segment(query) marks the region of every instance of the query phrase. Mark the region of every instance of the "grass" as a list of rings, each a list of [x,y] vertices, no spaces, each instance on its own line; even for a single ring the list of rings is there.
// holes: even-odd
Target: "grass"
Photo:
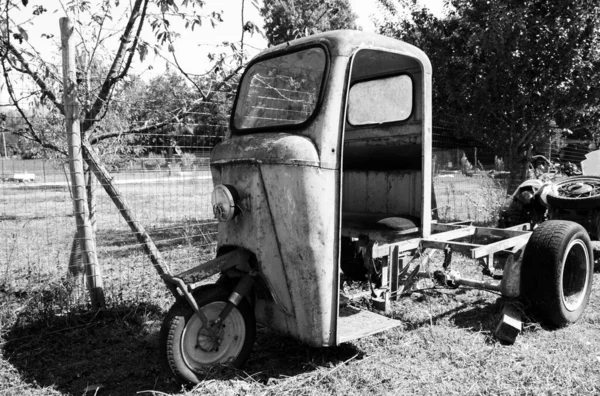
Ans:
[[[67,188],[3,187],[0,199],[0,237],[4,242],[0,252],[0,395],[160,395],[164,394],[197,395],[408,395],[412,394],[429,395],[575,395],[600,393],[600,298],[594,288],[588,308],[580,322],[557,331],[540,326],[533,318],[525,317],[525,328],[514,345],[503,345],[492,336],[505,302],[495,294],[469,289],[437,289],[427,280],[420,281],[419,289],[395,302],[389,315],[401,322],[398,328],[333,348],[313,348],[260,327],[252,354],[243,370],[216,370],[195,388],[183,388],[164,373],[158,358],[158,331],[172,300],[106,196],[98,195],[98,249],[109,306],[107,310],[95,313],[88,311],[85,291],[65,275],[74,222]],[[121,190],[174,269],[183,269],[213,254],[211,242],[215,227],[205,221],[210,217],[208,180],[180,181],[167,179],[160,183],[123,184]],[[458,175],[453,178],[434,178],[439,216],[446,220],[471,219],[480,224],[494,223],[494,207],[505,194],[493,180]],[[478,275],[480,270],[468,260],[457,260],[457,268]],[[149,176],[120,174],[121,180]],[[440,254],[433,261],[440,266]]]
[[[257,341],[250,359],[243,370],[228,369],[210,374],[204,382],[191,389],[182,388],[167,377],[158,362],[157,336],[165,308],[148,304],[132,304],[121,310],[113,309],[101,315],[83,314],[55,318],[50,321],[32,321],[22,318],[4,335],[3,357],[0,361],[0,392],[9,395],[56,395],[81,394],[89,385],[100,385],[98,394],[129,395],[139,392],[148,394],[217,395],[354,395],[429,394],[450,395],[545,394],[568,395],[595,394],[600,391],[597,379],[600,374],[600,300],[595,292],[583,320],[572,326],[557,330],[546,329],[530,321],[513,346],[503,345],[493,338],[492,331],[500,315],[502,303],[495,295],[479,291],[435,289],[411,294],[395,304],[391,315],[403,323],[399,328],[333,348],[312,348],[259,327]]]

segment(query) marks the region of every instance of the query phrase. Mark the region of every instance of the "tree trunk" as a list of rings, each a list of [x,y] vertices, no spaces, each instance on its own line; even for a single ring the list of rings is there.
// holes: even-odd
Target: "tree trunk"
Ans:
[[[512,195],[519,185],[530,178],[530,174],[529,170],[530,162],[528,156],[528,151],[522,147],[513,147],[509,147],[508,168],[510,172],[509,181],[507,189],[507,195]]]

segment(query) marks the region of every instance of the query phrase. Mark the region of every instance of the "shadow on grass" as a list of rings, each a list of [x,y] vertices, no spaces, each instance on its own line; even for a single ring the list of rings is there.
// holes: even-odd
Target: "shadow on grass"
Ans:
[[[405,327],[408,331],[417,329],[432,324],[437,324],[444,321],[455,326],[469,331],[478,332],[486,332],[493,333],[501,317],[503,303],[502,299],[479,298],[460,303],[454,302],[451,307],[444,305],[441,299],[437,299],[435,295],[428,295],[424,300],[431,299],[436,307],[437,314],[429,316],[427,313],[430,305],[423,305],[423,302],[416,304],[415,301],[407,301],[407,306],[404,307],[404,311],[410,313],[397,315],[405,322]],[[451,296],[457,296],[466,293],[466,289],[459,289]],[[421,312],[417,315],[415,312]]]
[[[42,321],[18,320],[4,338],[3,356],[20,374],[20,379],[36,387],[52,387],[65,394],[84,394],[87,387],[94,394],[94,387],[100,387],[98,394],[132,395],[142,391],[156,391],[169,394],[182,392],[182,387],[168,376],[159,361],[158,342],[160,327],[165,314],[157,305],[139,304],[93,314],[70,315]],[[208,375],[207,380],[224,380],[248,378],[267,384],[271,378],[282,378],[308,372],[319,367],[330,367],[362,353],[350,344],[332,348],[312,348],[291,339],[279,336],[266,329],[259,328],[253,352],[243,371],[230,369],[220,370]]]
[[[243,370],[256,381],[267,385],[271,379],[293,376],[314,370],[320,367],[329,367],[336,366],[356,356],[355,360],[360,359],[366,354],[351,344],[343,344],[337,347],[319,348],[311,347],[290,338],[278,335],[266,328],[257,329],[257,339],[251,355]]]
[[[153,305],[140,304],[93,314],[70,315],[49,320],[37,321],[18,320],[5,337],[3,357],[21,373],[21,379],[34,385],[45,387],[51,386],[66,394],[84,394],[86,388],[92,385],[101,386],[100,394],[131,395],[141,390],[158,390],[164,392],[175,392],[181,388],[169,379],[160,365],[158,357],[158,334],[163,314],[161,309]]]

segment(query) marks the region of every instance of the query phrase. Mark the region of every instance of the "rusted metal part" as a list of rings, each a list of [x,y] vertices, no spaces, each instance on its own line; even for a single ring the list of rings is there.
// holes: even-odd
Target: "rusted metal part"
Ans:
[[[492,253],[500,251],[517,247],[519,249],[525,245],[531,236],[531,232],[524,232],[524,233],[509,238],[504,240],[489,244],[478,247],[472,250],[471,254],[471,258],[479,258],[484,257]]]
[[[390,275],[390,293],[393,297],[391,298],[396,299],[398,291],[398,283],[400,275],[403,269],[409,266],[400,267],[400,261],[398,249],[397,247],[391,247],[389,251]]]
[[[216,146],[211,154],[213,165],[224,164],[228,164],[234,161],[258,161],[262,164],[283,165],[320,166],[319,156],[315,149],[314,143],[309,138],[297,135],[281,133],[265,133],[257,137],[256,135],[240,136],[230,140],[225,144],[221,144]]]
[[[513,344],[522,329],[521,313],[513,306],[509,304],[506,304],[503,309],[501,319],[496,328],[494,333],[498,339],[509,344]]]
[[[247,297],[254,283],[254,279],[252,275],[247,274],[240,279],[236,285],[234,290],[229,297],[227,303],[225,307],[213,324],[211,325],[211,329],[220,330],[221,326],[223,322],[227,317],[233,308],[238,306],[241,301],[246,297]],[[217,334],[216,332],[212,332],[212,334]]]
[[[531,231],[531,223],[522,223],[524,224],[520,224],[505,228],[503,229],[508,230],[527,231]]]
[[[173,277],[180,279],[186,284],[191,285],[196,283],[211,276],[225,271],[232,268],[235,268],[247,273],[251,270],[249,263],[250,256],[250,252],[244,249],[237,249],[230,252],[203,263],[193,268],[176,275]]]
[[[170,275],[166,274],[162,276],[166,284],[174,285],[179,292],[184,298],[199,318],[203,324],[203,328],[209,328],[209,323],[208,319],[204,313],[200,309],[192,293],[191,289],[182,279],[173,277]]]
[[[219,223],[218,246],[238,246],[250,250],[256,257],[258,274],[267,286],[273,300],[260,301],[255,310],[258,322],[316,346],[331,345],[335,344],[335,320],[330,314],[337,311],[337,252],[335,247],[339,236],[336,225],[336,211],[330,207],[334,199],[338,173],[332,170],[281,164],[258,164],[250,166],[235,163],[213,166],[213,182],[233,185],[240,194],[241,200],[248,196],[251,209],[232,221]],[[298,159],[307,154],[300,151],[293,156]]]
[[[520,296],[521,288],[521,267],[522,255],[520,250],[519,252],[509,255],[505,263],[503,273],[500,290],[503,296],[508,297],[515,298]]]
[[[496,281],[487,280],[483,281],[470,279],[461,277],[459,273],[455,271],[450,271],[445,274],[446,283],[453,287],[465,286],[480,289],[494,291],[501,291],[501,286],[500,282]]]
[[[398,299],[400,295],[408,289],[410,289],[417,280],[418,278],[418,274],[420,273],[421,265],[417,264],[407,276],[400,279],[399,285],[396,296],[396,299]]]
[[[431,235],[429,238],[413,238],[397,242],[376,244],[373,249],[373,258],[382,257],[388,255],[390,246],[398,246],[400,252],[417,249],[418,248],[425,249],[429,248],[438,249],[444,249],[448,245],[452,246],[453,251],[462,253],[474,259],[486,257],[493,253],[514,248],[521,249],[529,239],[531,232],[508,229],[498,229],[468,226],[469,227],[457,226],[447,231]],[[468,237],[483,237],[504,238],[500,240],[486,245],[476,243],[462,242],[458,242],[455,240]]]
[[[445,271],[449,270],[451,265],[452,257],[453,250],[451,245],[447,244],[444,248],[443,250],[444,254],[444,258],[443,267]]]

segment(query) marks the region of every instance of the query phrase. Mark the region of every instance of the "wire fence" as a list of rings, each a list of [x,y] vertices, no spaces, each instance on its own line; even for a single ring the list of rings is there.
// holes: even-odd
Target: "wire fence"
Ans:
[[[175,274],[213,257],[215,250],[216,223],[213,219],[210,197],[213,185],[209,165],[210,150],[220,139],[227,126],[227,118],[214,117],[205,124],[194,122],[173,122],[160,131],[144,134],[143,138],[133,142],[137,149],[126,155],[112,155],[109,149],[104,152],[104,160],[111,171],[113,180],[133,211],[134,216],[144,225]],[[67,275],[75,232],[75,223],[68,166],[65,159],[22,159],[5,157],[0,162],[0,237],[3,242],[0,246],[0,292],[23,293],[37,293],[40,310],[51,309],[54,313],[89,305],[86,288],[69,283]],[[447,136],[448,122],[434,122],[433,152],[434,216],[441,221],[471,220],[479,224],[494,225],[500,207],[506,198],[506,171],[503,155],[473,141],[461,141]],[[93,184],[93,201],[95,208],[96,245],[104,286],[104,292],[108,306],[164,299],[168,293],[134,236],[101,185]],[[560,155],[578,158],[583,156],[585,148],[569,149]],[[43,290],[52,290],[53,298],[44,299]]]

